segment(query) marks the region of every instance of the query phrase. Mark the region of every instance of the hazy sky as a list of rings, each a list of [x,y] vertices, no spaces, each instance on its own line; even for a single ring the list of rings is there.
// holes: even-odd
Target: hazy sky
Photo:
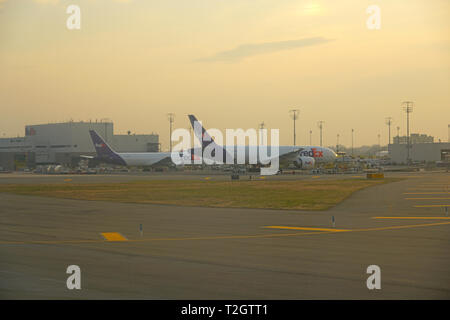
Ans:
[[[375,144],[379,133],[383,143],[387,143],[386,116],[394,117],[393,136],[398,125],[402,134],[406,134],[406,120],[401,108],[401,101],[411,100],[417,103],[411,118],[411,131],[429,134],[446,141],[450,114],[450,0],[157,0],[0,0],[0,136],[24,135],[24,125],[69,120],[83,120],[109,118],[115,122],[115,132],[158,133],[164,149],[168,147],[168,111],[176,114],[175,127],[189,127],[186,114],[193,113],[209,128],[256,128],[263,120],[269,128],[280,128],[281,144],[292,144],[292,123],[287,110],[300,108],[297,143],[309,144],[309,130],[313,129],[313,144],[319,144],[317,121],[324,120],[324,145],[335,145],[338,132],[342,144],[351,145],[351,128],[355,128],[355,145]],[[66,9],[72,3],[81,7],[81,30],[70,31],[66,27]],[[366,8],[373,3],[381,7],[381,30],[368,30]]]

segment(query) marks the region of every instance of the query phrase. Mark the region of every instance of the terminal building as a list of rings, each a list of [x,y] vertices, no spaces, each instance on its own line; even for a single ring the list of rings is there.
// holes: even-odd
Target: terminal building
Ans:
[[[434,138],[433,136],[429,136],[425,134],[414,134],[414,133],[410,135],[410,143],[414,144],[423,143],[432,143],[434,142]],[[396,144],[407,144],[407,136],[397,136],[393,138],[393,143]]]
[[[25,136],[12,138],[0,138],[0,167],[4,170],[15,170],[27,167],[31,168],[43,164],[59,164],[73,166],[77,164],[80,159],[79,155],[95,155],[95,150],[90,137],[89,130],[96,130],[112,148],[119,152],[159,152],[159,136],[156,134],[146,134],[138,135],[129,133],[124,135],[118,135],[114,134],[114,126],[112,122],[84,122],[71,122],[30,125],[25,126]]]
[[[434,137],[423,134],[410,134],[410,159],[414,162],[438,162],[436,161],[450,162],[450,142],[434,142]],[[406,136],[402,137],[394,137],[394,143],[388,146],[389,155],[392,162],[398,164],[406,164],[408,156],[408,146],[407,142],[408,140]]]

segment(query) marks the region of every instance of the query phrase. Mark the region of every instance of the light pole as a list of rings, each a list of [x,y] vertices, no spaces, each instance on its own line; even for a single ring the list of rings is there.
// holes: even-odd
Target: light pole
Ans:
[[[309,132],[310,136],[310,145],[312,145],[312,132],[311,128]]]
[[[259,124],[259,129],[261,129],[261,130],[265,128],[265,124],[264,121]]]
[[[380,140],[381,135],[379,134],[377,135],[378,139],[378,150],[381,151],[381,147]]]
[[[336,153],[340,152],[339,151],[339,139],[340,135],[338,133],[337,136],[337,140],[336,149]]]
[[[294,137],[293,135],[294,141],[294,146],[296,146],[296,128],[295,124],[297,119],[300,111],[297,109],[293,109],[288,112],[290,113],[292,120],[293,118],[294,130]]]
[[[352,137],[351,141],[352,139],[352,158],[354,155],[354,130],[352,127],[351,131],[352,135],[351,139]]]
[[[262,146],[264,143],[263,139],[262,130],[266,129],[265,128],[265,124],[264,121],[260,123],[259,126],[260,140],[259,144]]]
[[[172,134],[172,126],[174,121],[175,115],[174,113],[168,113],[167,115],[170,125],[170,135],[169,139],[170,145],[170,152],[172,152],[172,142],[171,138]]]
[[[389,141],[388,139],[388,145],[391,144],[391,131],[392,117],[387,117],[386,120],[386,124],[388,125],[388,129],[389,133],[388,137]]]
[[[409,121],[409,114],[412,113],[414,103],[411,101],[405,101],[401,104],[403,105],[403,110],[406,112],[407,116],[407,162],[409,165],[411,161],[410,154],[411,145],[410,142]]]
[[[397,126],[397,137],[398,141],[397,139],[398,144],[400,144],[400,138],[399,134],[400,126]]]
[[[323,125],[324,121],[318,121],[318,123],[317,123],[320,130],[320,145],[322,148],[322,135]]]

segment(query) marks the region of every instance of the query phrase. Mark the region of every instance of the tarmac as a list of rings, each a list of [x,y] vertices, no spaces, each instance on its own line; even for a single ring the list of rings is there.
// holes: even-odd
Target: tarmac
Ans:
[[[115,203],[0,194],[0,299],[304,299],[450,299],[450,218],[444,209],[450,206],[450,174],[419,172],[387,175],[404,177],[402,181],[372,187],[357,192],[336,207],[326,211],[297,211],[184,207],[157,205]],[[57,176],[4,174],[0,176],[0,183],[119,182],[140,179],[178,179],[178,175],[117,175]],[[81,269],[81,290],[68,290],[66,268],[75,264]],[[380,266],[381,273],[381,289],[369,290],[366,283],[369,276],[366,269],[372,265]],[[362,175],[336,176],[281,176],[280,179],[352,179]],[[202,179],[201,174],[194,177],[179,175],[188,179]]]

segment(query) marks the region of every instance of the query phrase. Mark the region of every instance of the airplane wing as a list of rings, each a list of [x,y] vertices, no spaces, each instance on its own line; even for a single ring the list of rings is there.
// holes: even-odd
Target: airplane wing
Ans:
[[[174,164],[171,158],[171,157],[170,153],[161,153],[159,156],[161,157],[149,166],[152,167],[167,167],[174,166]]]
[[[282,165],[287,165],[294,162],[298,157],[300,152],[304,149],[302,148],[298,148],[300,149],[295,150],[279,156],[279,164]]]

